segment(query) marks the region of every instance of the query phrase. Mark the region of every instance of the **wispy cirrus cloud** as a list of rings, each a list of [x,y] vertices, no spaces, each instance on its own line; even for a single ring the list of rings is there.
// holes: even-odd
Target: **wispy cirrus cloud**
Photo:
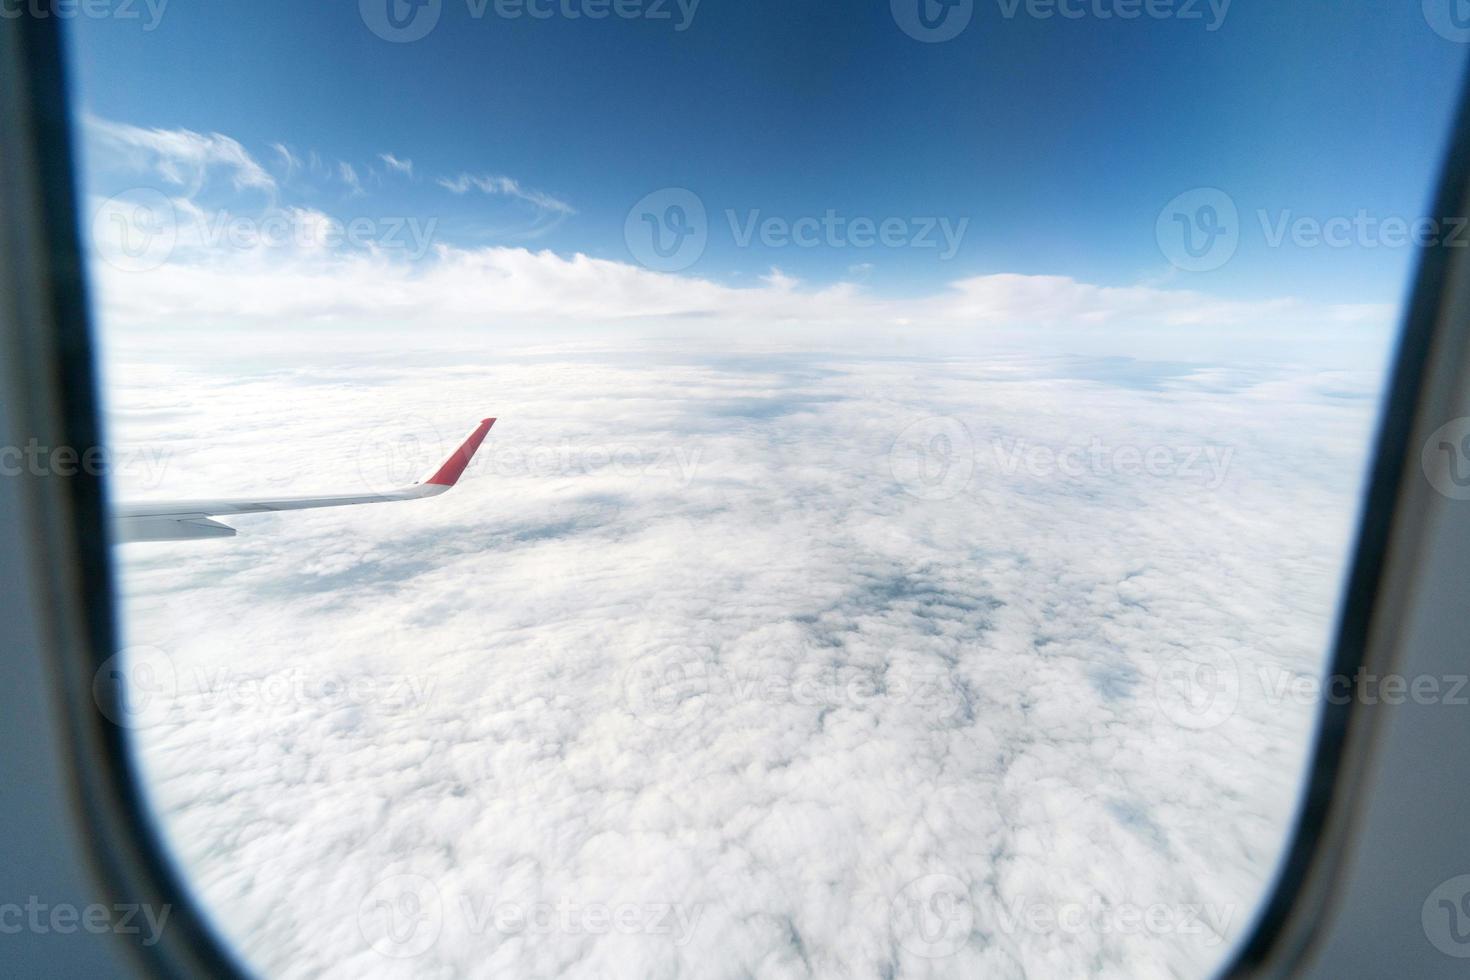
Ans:
[[[109,150],[130,161],[133,168],[140,171],[152,171],[167,182],[196,192],[203,187],[211,170],[218,168],[226,173],[235,189],[276,190],[276,181],[256,159],[236,140],[218,133],[203,134],[184,129],[168,130],[135,126],[88,115],[83,121],[89,135]]]
[[[438,177],[437,184],[455,194],[463,195],[476,188],[487,195],[502,196],[522,200],[546,211],[568,216],[576,213],[575,209],[568,203],[549,194],[525,187],[513,178],[497,175],[485,175],[479,176],[463,173],[453,178]]]
[[[360,196],[366,193],[356,169],[352,164],[345,162],[339,162],[338,175],[341,180],[348,188],[352,196]]]
[[[271,143],[271,149],[276,153],[285,172],[285,178],[289,180],[305,167],[304,161],[293,152],[289,147],[281,142]]]
[[[414,162],[410,159],[401,159],[391,153],[380,153],[379,158],[390,171],[399,173],[412,178],[414,174]]]

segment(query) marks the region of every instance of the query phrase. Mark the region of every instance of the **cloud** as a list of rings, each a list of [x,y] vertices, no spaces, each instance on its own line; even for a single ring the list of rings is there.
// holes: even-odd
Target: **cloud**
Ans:
[[[87,136],[101,144],[107,153],[120,155],[130,161],[135,170],[151,170],[168,182],[195,192],[203,186],[210,170],[220,168],[227,172],[235,189],[276,190],[276,181],[235,139],[215,133],[205,135],[182,129],[170,130],[143,128],[87,115],[82,119]]]
[[[1292,817],[1316,708],[1270,697],[1274,679],[1317,675],[1372,419],[1372,381],[1308,373],[992,353],[981,358],[775,352],[726,342],[693,347],[466,349],[456,337],[419,329],[350,354],[330,338],[263,332],[255,342],[284,356],[256,369],[210,352],[231,338],[119,338],[108,360],[112,428],[120,447],[169,449],[166,485],[122,486],[121,496],[348,490],[423,469],[481,413],[502,418],[461,487],[434,502],[241,518],[232,542],[129,547],[119,552],[129,642],[164,654],[136,739],[151,798],[177,855],[224,932],[261,974],[656,976],[1207,976],[1248,930]],[[1226,711],[1174,695],[1193,669],[1212,671]],[[1152,910],[1152,928],[1119,928],[1110,913]],[[1041,465],[1073,451],[1075,471]]]
[[[414,166],[412,160],[401,160],[389,153],[384,153],[379,155],[379,159],[391,170],[405,175],[412,178],[414,174]]]
[[[342,182],[346,184],[353,196],[363,196],[365,192],[355,167],[347,162],[339,162],[338,175]]]
[[[271,143],[271,147],[280,158],[287,180],[291,179],[296,173],[304,168],[305,164],[290,148],[281,143]]]
[[[463,249],[437,241],[430,227],[404,225],[388,245],[368,258],[359,253],[326,254],[307,266],[284,250],[231,251],[168,264],[145,278],[99,266],[101,291],[116,320],[132,324],[207,323],[242,326],[297,322],[416,323],[469,328],[506,327],[532,319],[543,326],[661,321],[699,332],[753,329],[780,332],[792,325],[889,331],[966,331],[976,335],[1070,329],[1112,335],[1129,331],[1223,337],[1249,332],[1251,344],[1289,345],[1293,340],[1333,330],[1345,345],[1353,329],[1384,339],[1392,311],[1365,305],[1322,306],[1288,298],[1259,301],[1223,300],[1197,291],[1094,285],[1063,276],[988,275],[963,278],[930,295],[898,299],[877,295],[855,282],[809,286],[775,269],[756,286],[733,287],[695,276],[656,273],[626,262],[510,247]],[[433,238],[433,252],[425,262],[407,261],[410,255],[423,253],[425,238]]]
[[[1163,332],[1198,356],[1205,348],[1301,349],[1352,348],[1359,364],[1372,363],[1387,342],[1395,311],[1386,306],[1312,303],[1290,297],[1241,300],[1155,284],[1096,285],[1065,276],[993,273],[960,277],[925,294],[888,297],[865,287],[873,266],[856,264],[845,281],[808,284],[776,268],[751,286],[734,286],[695,273],[661,274],[616,258],[502,246],[471,247],[444,239],[436,217],[324,216],[360,234],[310,238],[304,249],[291,239],[261,248],[258,236],[246,236],[246,247],[219,231],[240,222],[262,225],[310,208],[243,196],[224,201],[199,195],[207,172],[223,168],[237,189],[275,189],[273,180],[236,141],[216,134],[207,138],[185,131],[146,130],[90,117],[87,129],[94,137],[128,149],[112,162],[162,174],[179,188],[168,213],[135,227],[136,207],[113,208],[116,220],[99,224],[98,254],[125,259],[119,228],[160,246],[161,265],[140,276],[127,261],[95,267],[110,320],[135,327],[210,326],[256,327],[280,323],[422,324],[439,327],[618,328],[637,322],[699,333],[779,333],[789,329],[882,332],[898,335],[963,331],[992,341],[1003,334],[1032,335],[1041,330],[1085,334],[1136,350],[1157,350]],[[436,182],[455,195],[478,193],[531,206],[537,214],[531,227],[501,232],[522,237],[543,233],[576,211],[565,202],[505,176],[463,174]],[[281,143],[271,144],[290,176],[300,171],[321,182],[335,177],[356,199],[366,195],[359,169],[344,160],[331,171],[314,149],[303,159]],[[385,153],[379,158],[395,172],[413,174],[413,162]],[[168,249],[172,236],[189,246]],[[94,200],[94,213],[109,206]]]
[[[485,194],[503,196],[525,201],[545,211],[561,215],[572,215],[577,212],[567,203],[548,194],[524,187],[513,178],[493,175],[479,176],[463,173],[454,178],[439,178],[436,182],[442,187],[458,195],[464,195],[472,189],[478,189]]]

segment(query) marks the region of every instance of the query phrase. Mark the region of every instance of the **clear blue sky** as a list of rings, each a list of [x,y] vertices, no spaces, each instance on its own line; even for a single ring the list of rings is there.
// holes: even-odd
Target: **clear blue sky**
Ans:
[[[439,215],[457,245],[506,244],[629,260],[622,229],[630,206],[653,189],[682,184],[703,197],[717,229],[727,208],[795,218],[834,209],[850,216],[951,216],[972,222],[957,257],[940,263],[933,251],[739,248],[719,229],[692,273],[737,285],[776,267],[814,283],[841,279],[854,263],[873,262],[871,287],[900,296],[969,275],[1003,272],[1059,274],[1117,286],[1161,278],[1169,269],[1154,238],[1155,219],[1172,196],[1199,185],[1223,187],[1240,204],[1246,230],[1239,255],[1222,270],[1174,276],[1167,282],[1233,297],[1297,296],[1327,302],[1394,302],[1413,256],[1408,249],[1267,248],[1253,218],[1257,208],[1315,216],[1422,215],[1469,49],[1431,31],[1417,1],[1236,0],[1218,31],[1201,21],[1006,18],[1001,0],[978,0],[969,29],[948,43],[921,44],[898,29],[888,1],[703,0],[688,31],[670,21],[471,18],[466,0],[444,0],[442,22],[414,44],[388,44],[365,27],[357,2],[171,2],[155,31],[117,20],[73,21],[73,68],[84,108],[106,119],[143,126],[224,133],[266,162],[272,142],[363,165],[385,152],[413,160],[421,179],[369,187],[371,205],[392,213]],[[501,174],[569,203],[577,213],[531,242],[496,233],[488,211],[505,203],[443,190],[434,175]]]

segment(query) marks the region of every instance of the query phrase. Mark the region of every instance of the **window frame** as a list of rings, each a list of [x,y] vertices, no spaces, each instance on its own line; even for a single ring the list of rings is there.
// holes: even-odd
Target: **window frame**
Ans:
[[[47,703],[71,764],[72,810],[56,823],[56,834],[83,838],[94,879],[112,900],[171,905],[169,927],[156,946],[133,943],[144,973],[163,976],[243,977],[247,974],[195,901],[183,876],[170,862],[146,805],[126,731],[111,723],[94,699],[92,678],[119,646],[103,477],[85,472],[67,479],[26,477],[23,552],[1,558],[10,574],[23,574],[43,598],[36,612],[52,686]],[[0,359],[23,385],[16,391],[6,439],[37,436],[54,445],[101,446],[100,408],[82,247],[61,22],[29,14],[0,21],[0,126],[0,213],[10,216],[0,237]],[[1398,626],[1424,544],[1424,481],[1415,478],[1422,432],[1454,402],[1468,352],[1464,340],[1470,258],[1440,243],[1424,249],[1392,373],[1330,660],[1331,673],[1351,676],[1360,668],[1385,672],[1402,652]],[[1278,876],[1249,936],[1225,974],[1235,979],[1299,973],[1323,936],[1365,802],[1373,790],[1372,761],[1384,734],[1385,712],[1354,702],[1324,705],[1301,805]],[[1470,214],[1470,100],[1458,114],[1434,214]],[[14,742],[18,733],[4,731],[0,740]]]

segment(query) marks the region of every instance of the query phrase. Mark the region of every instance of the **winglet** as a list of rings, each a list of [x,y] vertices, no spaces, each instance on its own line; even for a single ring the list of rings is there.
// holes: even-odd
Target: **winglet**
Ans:
[[[470,463],[497,419],[490,418],[482,421],[459,448],[444,461],[437,471],[421,482],[426,485],[453,487]]]

